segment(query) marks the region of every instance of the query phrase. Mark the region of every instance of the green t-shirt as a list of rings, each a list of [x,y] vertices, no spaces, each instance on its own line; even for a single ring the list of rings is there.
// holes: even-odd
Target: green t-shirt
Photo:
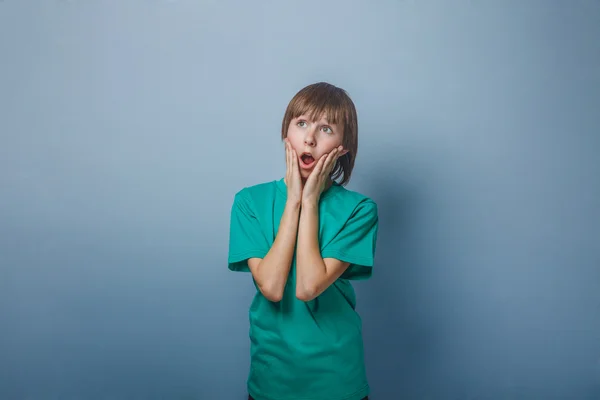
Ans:
[[[355,310],[356,302],[354,290],[349,280],[371,277],[378,229],[377,205],[369,198],[335,183],[321,195],[319,206],[319,240],[322,258],[338,258],[351,264],[339,279],[314,300],[305,302],[295,297],[295,256],[293,260],[282,300],[278,302],[270,302],[258,289],[250,307],[251,367],[247,382],[249,393],[257,400],[358,400],[370,394],[364,363],[361,319]],[[264,258],[275,239],[286,201],[287,193],[286,183],[282,179],[245,188],[236,193],[231,213],[228,264],[229,270],[250,272],[246,261],[253,257]]]

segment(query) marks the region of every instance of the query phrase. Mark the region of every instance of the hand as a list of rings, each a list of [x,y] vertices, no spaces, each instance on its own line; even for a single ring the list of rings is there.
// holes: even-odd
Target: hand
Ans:
[[[292,202],[299,205],[302,200],[302,196],[303,186],[299,169],[298,161],[298,157],[295,151],[292,147],[287,138],[285,139],[286,157],[286,165],[287,167],[285,180],[287,188],[287,198],[288,202]]]
[[[325,188],[330,182],[330,175],[337,160],[341,155],[346,153],[341,145],[339,147],[334,149],[329,153],[322,156],[309,176],[305,184],[302,195],[302,204],[314,205],[318,204],[321,194]]]

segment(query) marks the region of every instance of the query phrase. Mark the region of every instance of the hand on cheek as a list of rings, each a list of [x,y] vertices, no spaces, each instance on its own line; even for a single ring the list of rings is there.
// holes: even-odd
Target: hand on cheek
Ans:
[[[287,188],[287,197],[289,201],[299,204],[302,199],[302,184],[300,170],[298,164],[298,159],[297,154],[290,144],[289,140],[285,139],[286,161],[286,165],[287,167],[285,181]]]
[[[307,179],[302,194],[302,203],[306,205],[315,205],[319,203],[320,196],[330,179],[330,175],[338,159],[341,155],[346,153],[341,145],[321,157]]]

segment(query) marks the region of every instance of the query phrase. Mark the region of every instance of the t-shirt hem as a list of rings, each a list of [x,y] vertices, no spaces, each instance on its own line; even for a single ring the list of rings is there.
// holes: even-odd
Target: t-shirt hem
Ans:
[[[366,267],[373,267],[373,260],[370,258],[363,257],[350,255],[336,250],[326,250],[321,253],[322,258],[336,258],[349,263]]]
[[[335,398],[335,399],[328,397],[325,399],[322,397],[284,397],[286,398],[278,397],[272,397],[250,389],[248,387],[248,393],[256,400],[361,400],[370,394],[370,388],[369,384],[365,384],[364,386],[354,392],[344,396],[344,397]]]
[[[249,271],[249,268],[235,268],[234,265],[250,258],[264,258],[268,252],[264,250],[251,250],[253,251],[248,251],[240,253],[230,255],[228,259],[228,268],[232,271]]]

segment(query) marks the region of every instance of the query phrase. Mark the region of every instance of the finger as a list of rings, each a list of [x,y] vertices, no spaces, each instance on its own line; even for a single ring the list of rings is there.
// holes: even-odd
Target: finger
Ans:
[[[334,170],[336,166],[338,161],[340,158],[342,154],[342,150],[338,150],[335,157],[332,161],[330,171],[330,173]]]
[[[344,149],[343,146],[340,145],[338,148],[338,152],[337,153],[335,162],[336,161],[341,157]]]
[[[295,150],[292,149],[292,168],[295,175],[299,175],[299,171],[298,158],[296,153]]]
[[[329,157],[331,153],[330,153],[322,156],[317,163],[314,170],[312,171],[317,174],[318,174],[321,172],[326,161]]]
[[[291,172],[294,176],[297,175],[298,165],[298,160],[295,151],[296,150],[290,149],[290,166]]]
[[[323,168],[323,173],[328,175],[330,171],[332,166],[334,163],[338,153],[337,149],[334,149],[328,154],[327,159]]]
[[[343,155],[342,153],[344,149],[343,150],[343,146],[340,145],[337,150],[336,156],[333,162],[335,164],[339,158]]]
[[[288,174],[289,174],[292,167],[291,152],[290,153],[289,143],[286,143],[286,165]]]
[[[333,163],[336,161],[339,156],[339,152],[340,153],[338,148],[337,148],[332,151],[332,156],[330,162]]]
[[[331,169],[332,171],[337,163],[337,162],[342,155],[342,153],[343,147],[342,149],[340,145],[340,149],[337,152],[333,160],[332,161],[331,165]]]

